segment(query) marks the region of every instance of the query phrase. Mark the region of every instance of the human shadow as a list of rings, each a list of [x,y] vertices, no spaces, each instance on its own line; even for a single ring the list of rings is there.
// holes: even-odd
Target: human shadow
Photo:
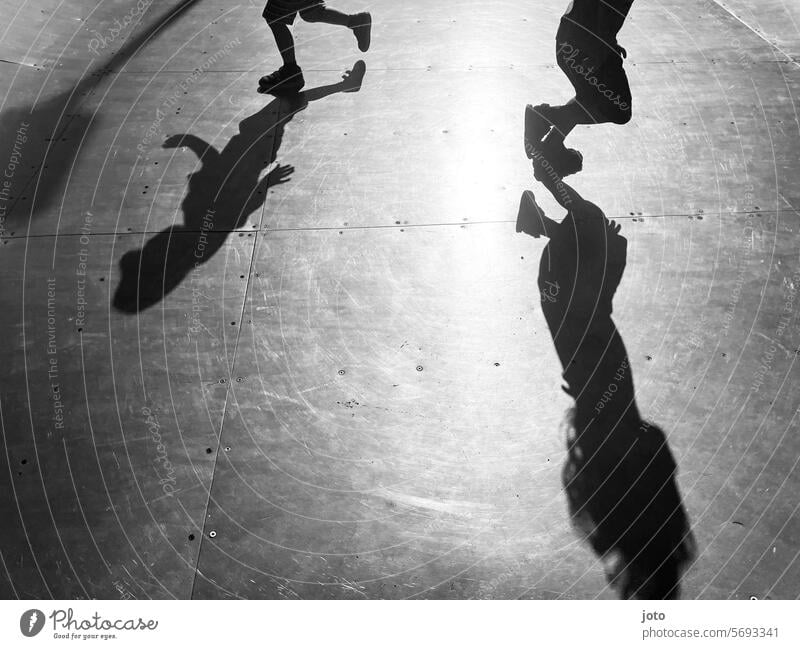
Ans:
[[[201,168],[190,176],[188,191],[182,204],[183,224],[171,226],[151,238],[142,249],[127,252],[120,260],[121,279],[113,299],[113,306],[123,313],[138,313],[158,303],[178,286],[192,270],[209,261],[219,250],[232,232],[244,226],[250,215],[263,206],[269,188],[289,181],[295,168],[279,164],[262,178],[262,173],[276,161],[286,125],[312,102],[339,92],[358,92],[367,69],[365,63],[359,60],[339,83],[319,87],[297,94],[277,97],[262,109],[240,122],[238,133],[219,151],[199,137],[189,134],[171,136],[163,143],[165,148],[186,147],[198,156]]]
[[[121,68],[186,11],[199,0],[183,0],[147,22],[147,26],[131,35],[114,54],[90,65],[79,81],[51,97],[6,109],[0,117],[0,154],[3,160],[19,161],[4,198],[7,228],[22,227],[26,218],[30,219],[45,211],[61,198],[79,151],[102,121],[102,115],[82,106],[86,97],[94,93],[108,74]],[[45,83],[53,83],[49,76]]]
[[[695,555],[694,541],[676,481],[677,466],[662,429],[642,418],[636,401],[631,364],[625,345],[612,317],[613,299],[626,267],[627,243],[616,223],[609,222],[599,207],[585,200],[549,168],[543,170],[535,160],[536,176],[569,213],[560,224],[545,216],[531,192],[524,193],[517,230],[535,236],[550,237],[541,257],[538,282],[543,312],[564,371],[565,391],[576,401],[568,416],[567,458],[562,476],[572,522],[602,560],[610,586],[625,599],[673,599],[679,597],[682,574]]]

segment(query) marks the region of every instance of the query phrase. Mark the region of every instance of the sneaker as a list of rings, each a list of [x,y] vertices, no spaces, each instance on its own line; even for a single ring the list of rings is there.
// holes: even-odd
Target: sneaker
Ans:
[[[372,17],[370,13],[364,12],[352,16],[348,26],[352,29],[357,40],[358,46],[361,52],[368,52],[371,42]]]
[[[540,175],[548,173],[560,179],[581,171],[583,167],[583,155],[578,151],[564,146],[563,141],[555,141],[551,138],[546,138],[533,152],[535,176],[537,180],[541,180]]]
[[[583,170],[583,155],[578,151],[574,149],[564,147],[562,143],[559,147],[554,147],[550,155],[550,160],[558,175],[562,178],[578,173]]]
[[[270,74],[263,77],[259,80],[259,87],[258,91],[261,93],[287,93],[298,92],[305,86],[305,81],[301,70],[299,66],[290,66],[284,65],[278,70]]]
[[[551,107],[547,104],[542,104],[535,107],[531,105],[527,105],[525,111],[525,139],[524,143],[526,155],[531,160],[534,156],[534,151],[539,148],[542,140],[551,128],[550,122],[546,119],[542,113]]]
[[[544,213],[536,202],[535,197],[532,191],[527,190],[522,193],[516,227],[516,233],[524,233],[534,237],[538,238],[546,233],[542,217]]]
[[[366,63],[362,60],[358,60],[351,70],[344,73],[342,80],[342,83],[345,89],[342,91],[347,93],[358,92],[361,88],[366,72]]]

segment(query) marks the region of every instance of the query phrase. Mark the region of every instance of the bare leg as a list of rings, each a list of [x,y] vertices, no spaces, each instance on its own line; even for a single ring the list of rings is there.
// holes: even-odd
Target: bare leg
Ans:
[[[309,13],[307,17],[302,17],[308,22],[317,22],[336,25],[345,26],[349,27],[351,16],[343,13],[337,10],[326,7],[321,7]]]
[[[589,114],[586,110],[578,104],[577,100],[573,98],[565,105],[551,108],[544,114],[554,127],[546,139],[550,143],[556,143],[563,144],[564,140],[577,125],[596,124],[600,122]]]
[[[296,61],[294,41],[291,31],[288,25],[276,22],[269,25],[272,31],[277,45],[284,63],[288,67],[292,67],[296,66]]]
[[[357,41],[359,49],[363,52],[369,51],[371,39],[371,28],[372,22],[371,15],[367,12],[350,15],[341,12],[324,6],[320,6],[312,10],[300,15],[308,22],[316,22],[344,26],[352,30]]]

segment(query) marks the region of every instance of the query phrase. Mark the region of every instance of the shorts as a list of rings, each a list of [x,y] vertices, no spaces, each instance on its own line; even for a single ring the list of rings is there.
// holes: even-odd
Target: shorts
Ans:
[[[326,6],[324,0],[268,0],[267,4],[263,12],[263,16],[269,24],[277,23],[280,24],[293,25],[298,12],[303,19],[309,19],[313,20],[315,15]]]
[[[632,98],[628,79],[623,67],[623,58],[616,50],[608,53],[609,46],[598,42],[584,36],[580,38],[571,37],[571,30],[564,28],[563,23],[557,37],[556,48],[557,63],[575,89],[577,102],[599,123],[611,122],[619,124],[630,122]]]

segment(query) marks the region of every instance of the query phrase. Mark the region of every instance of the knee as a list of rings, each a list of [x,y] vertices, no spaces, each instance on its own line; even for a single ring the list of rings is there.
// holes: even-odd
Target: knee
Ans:
[[[604,112],[605,121],[620,125],[628,124],[631,120],[632,116],[631,97],[617,97],[611,106],[608,106]]]
[[[627,103],[624,108],[620,107],[615,116],[613,120],[615,124],[624,125],[630,122],[632,118],[632,111],[629,103]]]

